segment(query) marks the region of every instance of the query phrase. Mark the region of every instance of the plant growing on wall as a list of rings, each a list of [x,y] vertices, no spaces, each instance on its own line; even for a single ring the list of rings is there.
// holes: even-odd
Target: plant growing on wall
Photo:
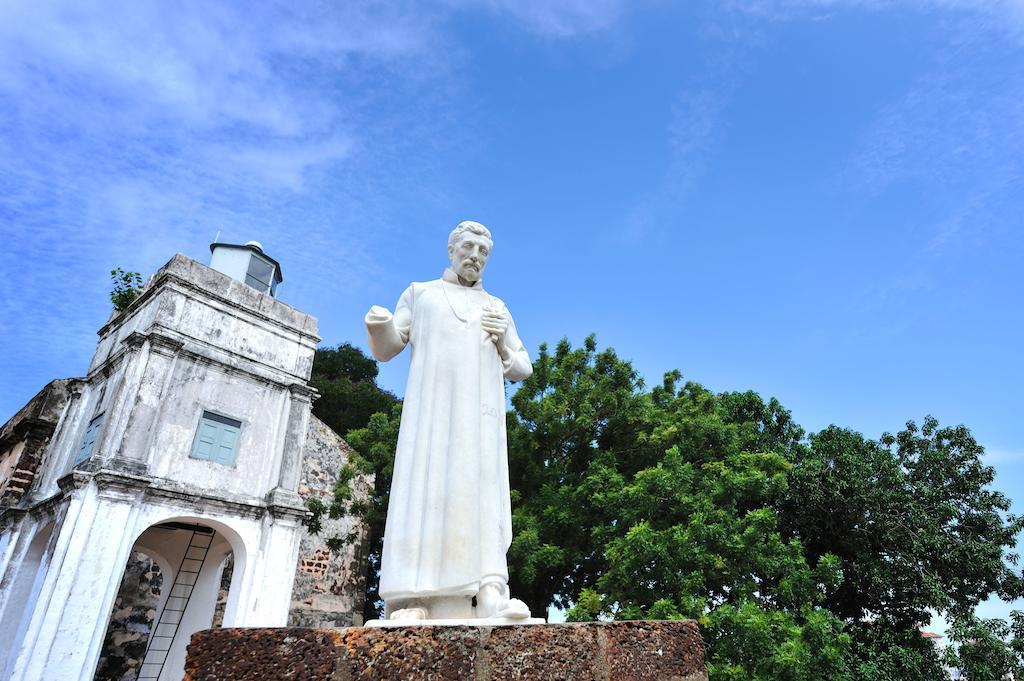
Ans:
[[[140,273],[127,271],[120,268],[111,269],[111,279],[113,287],[110,293],[110,297],[115,309],[119,312],[127,308],[141,293],[143,286],[143,281]]]

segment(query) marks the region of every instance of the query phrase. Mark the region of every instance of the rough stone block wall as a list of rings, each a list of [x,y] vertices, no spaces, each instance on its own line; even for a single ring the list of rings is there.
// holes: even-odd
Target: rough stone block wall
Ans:
[[[299,627],[343,627],[361,624],[365,586],[364,559],[365,531],[350,518],[324,519],[322,530],[317,536],[305,531],[301,541],[288,624]],[[303,456],[302,474],[297,491],[304,501],[317,497],[329,504],[340,467],[347,461],[352,448],[319,419],[311,416]],[[327,537],[345,536],[353,532],[358,539],[334,554],[327,546]],[[360,485],[364,494],[370,491],[364,480]]]
[[[216,628],[222,626],[234,570],[234,553],[227,555],[222,565],[221,572],[221,579],[214,611],[211,628]]]
[[[190,642],[185,679],[189,681],[356,681],[412,681],[416,680],[501,681],[526,678],[535,681],[706,681],[703,643],[695,621],[637,621],[629,622],[511,626],[505,627],[436,626],[424,627],[323,629],[231,629],[209,630],[195,634]]]
[[[164,576],[155,562],[143,553],[137,552],[130,556],[111,615],[96,671],[93,681],[135,681],[143,661],[159,603]]]

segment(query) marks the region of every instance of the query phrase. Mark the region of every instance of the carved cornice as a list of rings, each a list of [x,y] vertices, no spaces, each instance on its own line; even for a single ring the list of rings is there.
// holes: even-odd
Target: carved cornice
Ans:
[[[174,502],[198,514],[209,512],[259,520],[269,512],[276,518],[290,518],[301,520],[306,514],[306,509],[300,498],[293,492],[294,498],[277,497],[270,493],[265,500],[258,497],[212,493],[208,491],[192,489],[171,480],[107,469],[91,472],[75,469],[58,480],[59,492],[41,501],[13,508],[0,509],[0,522],[6,517],[14,518],[30,511],[34,515],[68,500],[77,491],[94,482],[101,498],[124,501],[158,503]]]
[[[151,501],[172,501],[181,502],[198,512],[209,510],[216,512],[235,515],[244,518],[261,519],[266,513],[268,508],[261,498],[253,497],[242,498],[211,494],[207,492],[187,489],[162,479],[157,479],[146,489],[144,499]]]
[[[37,519],[51,519],[56,517],[58,513],[58,507],[67,500],[69,495],[62,492],[58,492],[40,501],[34,503],[29,506],[31,516]]]
[[[266,501],[269,511],[275,519],[289,520],[300,522],[308,515],[308,511],[302,498],[294,491],[276,487],[267,494]]]
[[[285,389],[291,384],[286,377],[273,377],[263,373],[258,373],[247,369],[241,366],[227,362],[222,359],[202,353],[190,348],[186,348],[181,351],[182,356],[201,364],[215,367],[227,374],[241,375],[263,383],[271,385],[279,389]],[[249,363],[261,366],[269,366],[254,360],[223,349],[226,353],[240,358],[240,363]]]
[[[269,511],[274,518],[280,520],[289,520],[293,521],[297,524],[304,520],[309,513],[305,508],[299,509],[289,506],[283,506],[273,505],[268,507]]]
[[[137,502],[144,494],[152,479],[146,476],[140,476],[106,470],[102,470],[92,478],[98,489],[98,498],[126,502]]]
[[[90,383],[99,376],[109,377],[117,367],[128,355],[132,349],[121,348],[109,356],[87,375],[85,379],[85,383]]]
[[[208,289],[199,286],[179,273],[167,269],[170,262],[158,272],[156,277],[146,288],[137,299],[130,304],[125,310],[114,316],[98,330],[98,334],[102,337],[128,320],[152,298],[166,288],[171,288],[175,285],[204,297],[221,303],[239,317],[238,311],[244,311],[245,315],[256,319],[278,328],[289,335],[293,334],[315,346],[320,340],[319,336],[281,321],[249,305],[241,305],[238,300],[233,300]],[[306,318],[311,315],[295,310]],[[284,304],[274,299],[276,303]]]
[[[314,346],[321,340],[319,336],[279,320],[255,308],[243,305],[236,301],[204,288],[200,287],[190,280],[183,277],[176,273],[169,272],[161,280],[165,279],[171,283],[177,284],[185,288],[217,301],[234,311],[243,311],[248,315],[287,332],[296,335],[305,340],[311,341]],[[306,317],[312,316],[295,309],[295,312]],[[276,299],[271,299],[275,302],[285,305]]]
[[[141,333],[135,330],[122,340],[121,343],[127,347],[133,349],[137,349],[141,348],[148,338],[146,334]]]
[[[151,330],[146,333],[135,331],[122,340],[122,344],[130,348],[135,349],[139,348],[148,341],[152,349],[157,352],[163,351],[164,354],[173,355],[183,348],[184,342],[167,334],[162,333],[158,330]],[[154,325],[153,329],[158,329],[159,327]]]
[[[66,495],[71,493],[78,489],[80,489],[90,482],[93,476],[91,473],[78,469],[74,469],[69,472],[57,480],[58,486],[62,493]]]
[[[21,520],[27,514],[27,509],[18,507],[4,507],[0,509],[0,532],[5,532],[11,527]]]
[[[86,379],[77,379],[77,378],[69,381],[67,388],[69,396],[69,400],[75,400],[81,397],[84,385],[87,383]]]
[[[8,433],[0,437],[0,449],[8,447],[19,441],[28,441],[44,442],[52,435],[56,427],[56,422],[37,418],[28,418],[15,425]]]
[[[294,375],[260,361],[237,353],[225,348],[214,346],[204,341],[189,338],[188,343],[173,331],[155,323],[148,332],[134,332],[123,340],[122,344],[132,349],[147,341],[155,353],[167,356],[179,355],[203,364],[217,367],[226,373],[232,373],[245,376],[281,389],[288,388],[297,384]],[[131,350],[121,349],[113,354],[91,372],[86,380],[90,381],[99,375],[109,376],[126,357]],[[237,360],[237,363],[229,362],[201,351],[204,347]],[[246,364],[264,369],[266,373],[253,371],[244,367]],[[305,386],[310,391],[315,393],[315,389]]]
[[[311,403],[320,397],[319,392],[312,386],[302,383],[290,383],[288,388],[294,398],[307,401]]]
[[[93,480],[101,487],[117,487],[127,489],[141,489],[147,487],[152,484],[154,478],[149,476],[130,473],[118,470],[106,469],[102,469],[93,476]]]
[[[184,341],[155,330],[148,334],[153,351],[168,356],[172,356],[178,353],[183,349],[185,345]]]

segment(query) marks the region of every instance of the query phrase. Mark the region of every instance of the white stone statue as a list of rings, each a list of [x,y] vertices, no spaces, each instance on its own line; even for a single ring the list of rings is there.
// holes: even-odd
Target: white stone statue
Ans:
[[[452,231],[447,244],[451,266],[437,280],[412,284],[402,293],[393,315],[385,308],[373,305],[365,318],[371,350],[378,360],[387,361],[411,345],[411,364],[404,401],[383,544],[380,586],[387,621],[375,621],[377,625],[444,620],[486,619],[495,623],[535,622],[524,602],[509,597],[506,554],[512,539],[503,378],[518,382],[532,375],[532,365],[504,303],[483,289],[481,278],[492,247],[491,233],[480,223],[465,220]]]

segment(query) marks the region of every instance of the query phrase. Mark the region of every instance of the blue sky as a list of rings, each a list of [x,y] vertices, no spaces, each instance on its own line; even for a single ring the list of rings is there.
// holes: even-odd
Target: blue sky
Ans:
[[[392,305],[409,281],[435,278],[445,266],[445,237],[459,219],[478,219],[492,228],[496,243],[485,281],[511,308],[527,347],[595,333],[655,382],[672,367],[715,390],[753,390],[778,397],[812,432],[834,422],[874,437],[927,414],[972,428],[998,472],[997,483],[1024,513],[1024,419],[1020,264],[1024,255],[1024,1],[761,0],[746,2],[470,0],[358,3],[105,2],[0,0],[0,231],[6,251],[0,287],[0,413],[10,415],[51,378],[82,374],[108,312],[109,270],[116,266],[151,274],[177,251],[206,262],[211,240],[259,240],[284,267],[280,299],[318,317],[324,343],[365,342],[361,317],[370,304]],[[408,364],[403,356],[382,369],[382,382],[400,395]]]

